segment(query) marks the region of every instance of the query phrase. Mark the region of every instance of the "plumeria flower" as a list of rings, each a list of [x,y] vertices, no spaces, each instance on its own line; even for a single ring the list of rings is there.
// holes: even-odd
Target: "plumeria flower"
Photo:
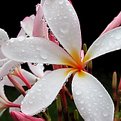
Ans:
[[[44,63],[61,65],[65,65],[67,68],[58,69],[51,72],[47,74],[33,85],[34,86],[30,89],[22,102],[21,108],[22,112],[28,115],[33,115],[38,113],[49,106],[54,100],[62,87],[66,82],[69,76],[72,74],[74,75],[72,81],[72,92],[75,104],[79,112],[85,121],[113,121],[114,111],[114,107],[113,102],[110,96],[106,90],[98,80],[92,75],[85,71],[85,67],[89,61],[95,58],[110,52],[121,49],[121,27],[112,30],[102,35],[98,38],[93,43],[88,50],[84,58],[81,57],[81,48],[82,44],[81,37],[81,32],[78,18],[76,13],[71,3],[67,0],[45,0],[43,7],[44,15],[49,26],[52,31],[60,43],[63,47],[63,48],[52,42],[40,37],[31,37],[27,38],[23,41],[19,40],[19,38],[13,38],[8,41],[2,45],[2,51],[5,56],[13,60],[18,61],[36,63]]]
[[[38,118],[26,115],[20,112],[14,111],[10,113],[12,118],[15,120],[13,121],[46,121],[44,119],[40,118]]]

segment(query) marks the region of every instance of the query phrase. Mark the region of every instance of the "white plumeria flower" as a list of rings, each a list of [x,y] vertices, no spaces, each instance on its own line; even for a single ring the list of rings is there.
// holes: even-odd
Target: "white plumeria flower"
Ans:
[[[67,79],[73,72],[74,76],[72,82],[72,92],[74,99],[74,101],[78,109],[80,114],[81,114],[85,121],[113,121],[114,113],[114,107],[113,102],[109,94],[98,80],[90,74],[84,71],[85,66],[89,61],[106,53],[121,49],[121,26],[115,29],[108,32],[96,39],[87,52],[83,60],[81,57],[81,44],[82,46],[81,38],[81,34],[79,22],[77,15],[73,7],[68,0],[46,0],[43,5],[45,18],[50,28],[61,44],[64,48],[64,49],[60,47],[54,43],[43,38],[31,37],[28,38],[24,41],[20,41],[19,38],[15,38],[11,39],[6,43],[2,46],[2,51],[6,57],[18,61],[38,63],[44,63],[64,65],[69,66],[69,68],[58,69],[51,72],[47,74],[41,79],[30,89],[22,102],[21,108],[22,112],[29,115],[33,115],[38,113],[50,105],[56,97],[63,85],[67,80]]]

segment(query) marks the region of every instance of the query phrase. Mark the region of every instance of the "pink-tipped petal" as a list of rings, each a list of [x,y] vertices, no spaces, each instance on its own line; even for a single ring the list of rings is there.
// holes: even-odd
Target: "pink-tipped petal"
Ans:
[[[22,28],[25,32],[27,35],[32,36],[33,27],[34,23],[34,19],[35,17],[36,16],[32,15],[28,17],[25,17],[23,21],[20,22]]]
[[[107,26],[101,34],[101,35],[109,31],[110,30],[111,30],[121,25],[121,12],[119,12],[119,13]]]
[[[50,28],[51,29],[55,36],[62,45],[69,53],[74,59],[80,62],[80,58],[81,42],[81,33],[79,21],[76,13],[71,3],[67,0],[47,0],[44,2],[43,9],[44,15],[47,22]]]
[[[37,77],[29,72],[23,69],[21,69],[22,73],[29,82],[32,86],[37,80]],[[7,86],[12,86],[13,87],[14,86],[8,78],[9,77],[5,76],[2,81],[3,84]],[[18,77],[14,75],[11,76],[22,86],[26,86],[24,82]]]
[[[121,27],[118,27],[104,34],[95,40],[93,44],[91,45],[86,54],[84,60],[84,62],[87,62],[99,56],[103,55],[107,53],[121,49]]]
[[[28,64],[28,65],[30,69],[33,73],[34,74],[38,77],[40,77],[41,78],[44,74],[44,68],[43,64],[38,63],[34,65],[35,64],[29,63]]]
[[[10,60],[7,62],[1,67],[0,72],[0,76],[1,78],[5,76],[14,70],[16,67],[20,66],[20,64],[22,63],[18,62],[12,60]]]
[[[8,41],[4,44],[3,44],[1,48],[4,55],[9,58],[13,60],[25,62],[40,63],[58,64],[63,64],[72,66],[75,62],[63,49],[54,43],[43,38],[31,37],[23,39],[16,38],[13,38]]]
[[[113,121],[114,111],[114,107],[113,102],[110,96],[103,86],[102,85],[96,78],[89,74],[85,72],[81,71],[81,72],[75,74],[74,79],[73,77],[72,87],[72,91],[74,99],[74,101],[78,110],[84,119],[86,121]]]
[[[9,39],[9,37],[6,31],[0,28],[0,45],[1,45]]]
[[[45,109],[46,108],[53,102],[63,85],[66,81],[66,79],[70,76],[68,75],[72,74],[73,70],[69,69],[60,69],[53,71],[47,74],[41,79],[36,82],[34,86],[30,89],[22,102],[21,108],[22,112],[29,115],[33,115],[38,113]]]
[[[30,116],[28,115],[26,115],[20,112],[14,111],[13,111],[9,114],[11,114],[11,116],[14,120],[15,121],[46,121],[44,119]]]
[[[38,4],[37,7],[37,12],[34,20],[33,29],[33,36],[36,37],[42,37],[46,39],[48,39],[48,31],[47,24],[46,24],[44,19],[43,18],[43,12],[41,4]]]

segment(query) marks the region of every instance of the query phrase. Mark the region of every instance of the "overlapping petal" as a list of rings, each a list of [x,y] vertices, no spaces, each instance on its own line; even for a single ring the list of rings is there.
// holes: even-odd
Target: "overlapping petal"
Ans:
[[[69,75],[73,73],[74,70],[67,68],[63,69],[59,69],[51,72],[47,74],[41,79],[36,82],[34,86],[30,89],[22,102],[21,108],[22,112],[26,114],[33,115],[38,113],[46,108],[53,102],[63,85],[66,81],[66,80],[69,76]]]
[[[37,77],[29,72],[23,69],[21,69],[22,73],[27,80],[28,80],[31,85],[32,85],[37,81]],[[8,78],[9,77],[5,76],[2,81],[3,84],[7,86],[14,86]],[[18,77],[14,75],[11,76],[22,86],[26,86],[24,82]]]
[[[33,32],[32,34],[33,29],[34,21],[35,16],[33,15],[32,15],[28,17],[25,17],[23,21],[19,22],[21,23],[21,26],[27,35],[32,36]]]
[[[34,65],[35,64],[29,63],[28,64],[28,65],[30,69],[36,76],[41,78],[44,74],[44,68],[43,64],[38,63]]]
[[[72,86],[72,92],[74,97],[74,101],[80,113],[84,119],[86,121],[113,121],[114,107],[113,102],[108,93],[98,80],[91,75],[85,72],[81,71],[81,72],[76,73],[73,79]]]
[[[50,28],[58,40],[61,44],[69,53],[72,57],[80,63],[80,58],[81,40],[81,34],[79,22],[77,15],[71,3],[67,0],[47,0],[44,2],[43,9],[44,15],[47,22]]]
[[[20,38],[13,38],[8,41],[7,42],[3,44],[1,48],[4,55],[9,58],[16,61],[25,62],[42,63],[56,64],[60,64],[72,66],[75,64],[75,61],[60,47],[54,43],[43,38],[31,37],[27,38],[24,38],[23,40]]]
[[[84,59],[84,62],[87,62],[97,57],[110,52],[121,49],[121,27],[118,27],[104,34],[98,38],[97,39],[90,47],[87,52]]]
[[[9,37],[6,31],[0,28],[0,45],[1,45],[9,39]]]
[[[5,76],[9,73],[13,71],[15,68],[16,67],[20,66],[20,64],[22,63],[18,62],[12,60],[10,60],[7,62],[1,67],[0,72],[0,78],[4,77]]]

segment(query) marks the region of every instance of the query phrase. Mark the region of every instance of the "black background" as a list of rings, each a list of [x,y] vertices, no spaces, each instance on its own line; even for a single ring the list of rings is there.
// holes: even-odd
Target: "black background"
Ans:
[[[120,12],[121,8],[121,1],[119,0],[107,1],[95,0],[97,1],[77,0],[72,0],[73,5],[78,15],[80,21],[82,33],[83,43],[86,43],[88,47],[92,44],[92,43],[100,34],[109,22]],[[0,1],[0,28],[1,28],[5,29],[8,33],[10,37],[16,37],[16,36],[20,29],[20,24],[19,22],[26,16],[28,16],[34,13],[35,13],[35,5],[41,1],[39,0],[17,0],[15,1]],[[93,61],[93,65],[94,69],[100,69],[105,72],[112,72],[115,70],[119,72],[120,74],[121,70],[121,51],[117,51],[105,55],[98,58]]]

